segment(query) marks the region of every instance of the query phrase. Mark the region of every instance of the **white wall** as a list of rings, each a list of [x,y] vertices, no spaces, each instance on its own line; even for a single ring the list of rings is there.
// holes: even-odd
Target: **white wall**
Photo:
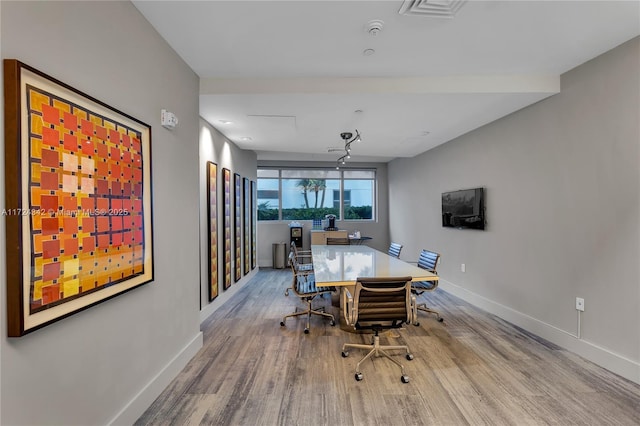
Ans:
[[[362,236],[369,236],[373,238],[366,244],[380,250],[387,251],[389,244],[389,222],[388,207],[389,197],[387,187],[387,163],[353,163],[353,168],[376,169],[377,189],[377,216],[375,221],[356,221],[352,220],[336,221],[336,227],[350,231],[360,230]],[[272,267],[272,243],[289,242],[289,234],[288,221],[258,221],[258,265],[265,267]],[[273,167],[305,168],[318,167],[335,168],[335,163],[320,162],[260,161],[258,166]],[[310,245],[310,232],[312,228],[312,221],[299,221],[303,228],[303,248],[308,249]]]
[[[244,178],[255,181],[257,168],[257,154],[252,151],[241,150],[203,119],[200,118],[200,140],[199,144],[200,154],[199,168],[200,174],[200,279],[201,320],[203,321],[225,302],[257,273],[257,267],[244,276],[244,266],[242,270],[243,275],[240,281],[234,283],[234,256],[232,256],[232,285],[227,290],[223,289],[223,277],[224,247],[223,230],[222,167],[231,170],[232,187],[231,194],[233,204],[233,173],[238,173]],[[212,161],[218,165],[218,197],[217,202],[218,216],[218,297],[209,303],[209,271],[208,258],[209,254],[207,192],[207,161]],[[232,251],[233,249],[233,216],[232,218]],[[241,253],[244,260],[244,246]],[[260,240],[259,231],[256,239]],[[244,228],[242,236],[244,242]]]
[[[640,101],[640,42],[637,38],[561,76],[561,93],[411,159],[395,160],[389,164],[390,237],[405,244],[405,250],[416,251],[426,248],[440,252],[443,260],[439,268],[444,288],[542,336],[574,351],[636,382],[640,382],[640,248],[640,149]],[[440,196],[443,191],[485,186],[488,229],[484,231],[446,229],[441,226]],[[586,309],[581,318],[581,339],[576,338],[578,316],[575,306],[575,297],[584,297]],[[461,272],[461,263],[466,263],[466,273]]]
[[[70,425],[131,424],[202,344],[199,314],[199,248],[198,205],[199,201],[198,148],[198,78],[129,2],[4,2],[0,4],[2,57],[18,59],[152,126],[152,188],[155,277],[153,282],[20,338],[6,338],[6,276],[0,273],[1,377],[0,423],[8,425],[61,424]],[[180,126],[172,132],[158,125],[161,107],[173,111],[180,119]],[[6,267],[3,229],[1,235],[0,272]],[[5,208],[2,196],[0,208]]]

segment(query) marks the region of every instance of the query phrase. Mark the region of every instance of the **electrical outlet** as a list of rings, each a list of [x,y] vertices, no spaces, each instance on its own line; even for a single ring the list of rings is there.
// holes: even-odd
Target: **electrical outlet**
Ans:
[[[585,302],[583,298],[576,297],[576,310],[583,311],[585,310]]]
[[[462,273],[466,272],[466,266],[463,262],[461,265],[461,272],[464,272]]]

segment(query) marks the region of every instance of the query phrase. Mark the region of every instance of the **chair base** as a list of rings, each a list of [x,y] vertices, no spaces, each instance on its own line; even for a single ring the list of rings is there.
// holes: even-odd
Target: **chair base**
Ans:
[[[325,312],[325,307],[320,307],[314,310],[311,305],[311,301],[307,301],[308,308],[303,311],[298,311],[297,309],[291,314],[284,316],[280,324],[283,328],[285,325],[286,319],[292,317],[296,317],[306,315],[306,326],[304,330],[304,334],[308,334],[310,329],[310,320],[312,315],[327,317],[331,319],[330,323],[331,327],[335,325],[335,320],[333,315]]]
[[[430,308],[424,303],[421,304],[417,305],[416,305],[414,309],[414,316],[413,314],[414,320],[413,325],[417,326],[421,325],[420,324],[418,320],[417,311],[421,311],[433,314],[435,314],[438,322],[443,322],[444,320],[442,316],[441,316],[439,312]]]
[[[355,344],[347,343],[343,344],[342,353],[342,357],[348,357],[349,353],[347,349],[349,348],[371,350],[356,364],[355,377],[357,381],[362,380],[363,376],[360,368],[362,363],[373,356],[379,357],[384,356],[400,367],[402,376],[400,380],[404,383],[408,383],[409,379],[405,372],[404,366],[399,362],[388,354],[385,350],[402,350],[406,351],[406,360],[412,360],[413,356],[410,352],[408,346],[404,345],[380,345],[380,340],[377,329],[374,335],[372,344]]]

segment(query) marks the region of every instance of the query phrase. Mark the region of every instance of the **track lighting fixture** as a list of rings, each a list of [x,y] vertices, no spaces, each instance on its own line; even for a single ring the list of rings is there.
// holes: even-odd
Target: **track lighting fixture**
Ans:
[[[336,166],[336,170],[339,170],[341,163],[342,165],[346,164],[346,159],[351,159],[351,144],[354,142],[361,142],[361,137],[359,131],[355,129],[356,134],[355,136],[350,132],[344,132],[339,135],[343,140],[345,144],[344,150],[345,154],[339,158],[338,158]]]

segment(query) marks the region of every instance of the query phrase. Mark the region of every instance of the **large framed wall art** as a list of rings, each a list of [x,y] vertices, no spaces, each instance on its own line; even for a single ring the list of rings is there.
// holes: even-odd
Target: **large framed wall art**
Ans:
[[[251,235],[250,232],[251,227],[250,210],[251,206],[250,195],[250,188],[249,179],[243,177],[243,224],[244,258],[244,275],[248,274],[250,270],[250,239]]]
[[[18,337],[128,291],[153,280],[152,216],[151,207],[151,127],[17,60],[4,60],[5,126],[5,157],[6,231],[8,336]]]
[[[231,210],[231,173],[229,169],[223,168],[223,203],[224,212],[223,221],[224,243],[224,276],[223,287],[226,291],[231,285]]]
[[[256,182],[252,180],[251,183],[251,241],[251,267],[252,271],[256,266],[257,256],[257,199]]]
[[[242,244],[241,233],[242,229],[241,224],[241,202],[242,198],[241,193],[241,178],[239,174],[235,172],[234,177],[234,245],[235,257],[234,268],[235,272],[234,277],[234,281],[237,282],[241,279],[242,273],[242,268],[241,245]]]
[[[209,256],[208,260],[209,272],[209,301],[214,300],[218,295],[218,234],[217,211],[217,164],[207,161],[207,178],[208,234],[208,238]]]

